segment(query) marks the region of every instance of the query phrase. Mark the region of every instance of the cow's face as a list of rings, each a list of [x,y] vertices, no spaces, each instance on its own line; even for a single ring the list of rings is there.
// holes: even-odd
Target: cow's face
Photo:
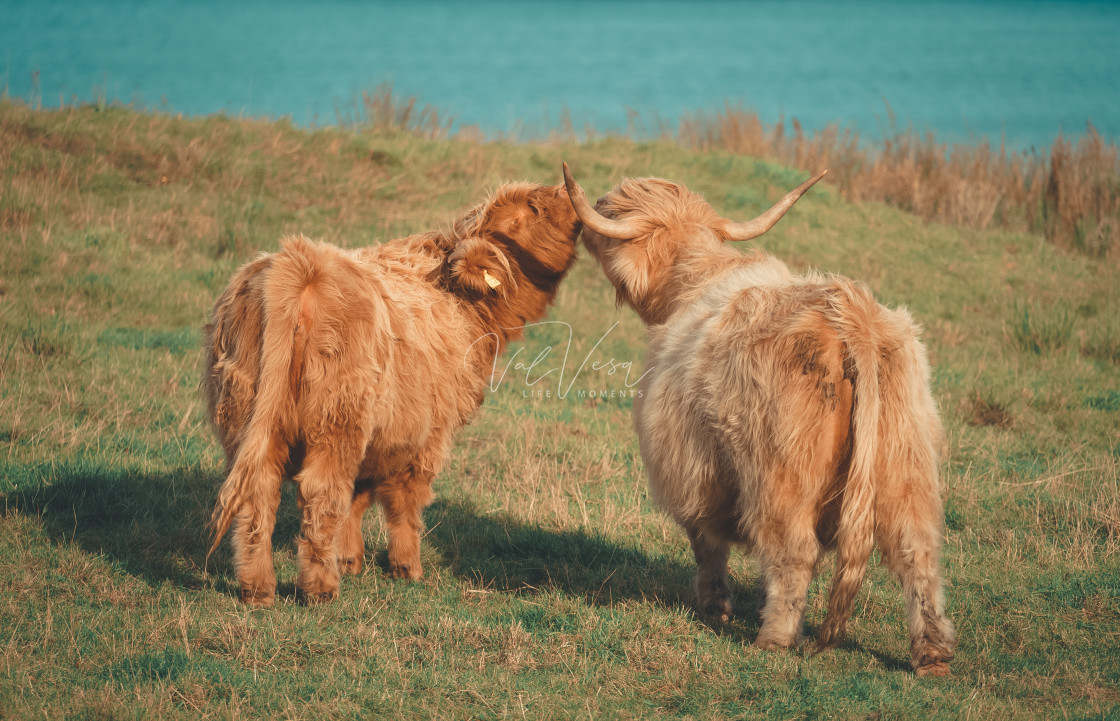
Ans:
[[[630,305],[642,313],[658,300],[654,297],[674,272],[682,247],[698,244],[703,237],[713,244],[720,242],[713,233],[680,211],[697,198],[684,187],[666,180],[651,178],[638,180],[627,180],[601,198],[594,206],[595,214],[610,223],[596,231],[586,224],[582,236],[585,245],[600,264],[616,291],[619,301]],[[703,215],[715,218],[706,203],[701,200]]]
[[[584,224],[583,238],[590,252],[600,263],[622,302],[629,304],[649,323],[661,323],[675,304],[674,298],[692,287],[727,254],[712,251],[726,241],[748,240],[760,236],[772,227],[803,193],[823,176],[823,172],[788,193],[766,212],[751,221],[736,223],[720,217],[702,197],[675,183],[657,178],[626,179],[592,206],[564,163],[565,184],[574,208]]]
[[[462,285],[484,294],[504,295],[524,281],[542,289],[553,289],[574,262],[581,223],[573,208],[563,185],[547,186],[525,183],[504,185],[487,201],[462,220],[459,233],[465,237],[451,255],[451,271]]]
[[[483,223],[481,236],[489,236],[506,247],[507,251],[529,278],[564,273],[574,261],[576,242],[582,225],[573,208],[563,185],[549,186],[514,184],[502,189],[492,200]]]
[[[643,305],[651,288],[656,287],[672,258],[666,243],[665,233],[656,231],[631,238],[622,239],[609,237],[585,228],[582,235],[584,244],[603,269],[606,276],[616,290],[618,301],[637,308]],[[608,207],[610,198],[605,196],[597,202],[596,207],[605,218],[616,218],[614,212]]]

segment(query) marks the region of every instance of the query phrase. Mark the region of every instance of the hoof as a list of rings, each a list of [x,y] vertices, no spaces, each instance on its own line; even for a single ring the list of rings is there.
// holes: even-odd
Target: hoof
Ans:
[[[731,603],[729,598],[716,598],[698,604],[697,611],[704,619],[722,624],[728,622],[731,618]]]
[[[933,677],[947,677],[952,675],[948,662],[936,662],[918,666],[915,671],[918,677],[932,676]]]
[[[305,605],[315,605],[332,602],[337,596],[337,591],[306,592],[301,589],[297,589],[297,599]]]
[[[359,557],[351,557],[338,558],[339,575],[357,575],[361,573],[363,566],[363,560]]]
[[[413,564],[405,563],[393,563],[391,562],[389,566],[389,576],[395,579],[408,580],[419,580],[423,575],[423,570],[421,566],[418,562]]]
[[[239,595],[241,602],[249,606],[253,606],[263,608],[272,608],[275,604],[275,593],[253,588],[241,587]]]
[[[761,635],[755,640],[754,644],[757,648],[768,651],[787,651],[798,643],[796,638],[785,640]]]

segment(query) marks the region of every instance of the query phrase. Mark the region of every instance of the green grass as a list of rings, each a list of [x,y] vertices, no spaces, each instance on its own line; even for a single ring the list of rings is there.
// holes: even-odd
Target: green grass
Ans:
[[[801,173],[743,156],[612,138],[577,144],[510,144],[422,138],[388,128],[299,130],[289,124],[215,117],[187,120],[111,107],[34,111],[7,100],[0,102],[0,575],[0,718],[446,717],[451,718],[1096,718],[1120,716],[1120,288],[1117,267],[1089,254],[1059,250],[1038,236],[931,224],[878,203],[849,204],[829,186],[815,188],[761,244],[796,268],[819,267],[868,281],[885,303],[907,306],[924,326],[950,451],[942,469],[947,527],[943,563],[948,611],[961,636],[952,679],[918,679],[911,675],[899,585],[876,563],[869,572],[844,646],[826,654],[760,652],[749,645],[760,626],[756,563],[736,554],[731,562],[735,618],[720,629],[707,625],[691,611],[692,558],[682,531],[651,507],[631,422],[624,370],[610,374],[608,360],[633,363],[631,382],[641,374],[645,331],[583,252],[549,318],[498,364],[511,367],[472,425],[462,431],[426,516],[425,580],[410,585],[385,578],[385,533],[372,513],[365,530],[372,563],[329,606],[303,607],[294,602],[296,514],[292,488],[286,488],[275,540],[281,600],[274,610],[250,611],[238,604],[226,544],[205,569],[206,521],[222,476],[222,460],[197,392],[199,331],[210,306],[236,267],[295,231],[351,247],[432,227],[504,180],[556,181],[564,158],[593,198],[627,175],[658,175],[684,182],[735,220],[753,216],[801,178]],[[824,615],[831,560],[811,589],[806,631],[812,639]]]

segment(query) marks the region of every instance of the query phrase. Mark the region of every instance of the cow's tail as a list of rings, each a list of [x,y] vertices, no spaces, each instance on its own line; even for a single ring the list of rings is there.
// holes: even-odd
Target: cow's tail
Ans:
[[[817,642],[818,652],[838,645],[845,637],[847,621],[862,583],[874,543],[874,518],[875,478],[879,431],[881,398],[880,383],[880,343],[876,333],[878,304],[863,289],[849,288],[843,301],[833,310],[847,349],[847,362],[853,378],[852,443],[851,459],[841,509],[836,540],[837,558],[827,612]]]
[[[265,283],[264,315],[259,372],[251,416],[245,427],[227,477],[221,487],[211,516],[212,544],[207,554],[207,562],[234,520],[240,516],[247,523],[270,511],[254,508],[255,504],[265,504],[271,496],[278,495],[284,467],[288,460],[290,447],[298,433],[297,412],[305,346],[314,327],[317,310],[315,287],[318,248],[306,239],[296,236],[283,240],[283,250],[275,255]]]

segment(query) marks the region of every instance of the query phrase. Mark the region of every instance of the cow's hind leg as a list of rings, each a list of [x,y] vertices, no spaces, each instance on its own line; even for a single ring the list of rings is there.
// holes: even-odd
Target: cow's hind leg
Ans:
[[[756,543],[759,553],[766,593],[766,602],[761,614],[763,623],[755,643],[758,647],[771,650],[789,648],[796,644],[800,635],[808,591],[820,553],[820,545],[810,523],[800,513],[794,517],[775,519],[766,524],[767,530],[757,536]]]
[[[338,437],[315,444],[309,442],[303,467],[295,479],[299,487],[298,500],[302,513],[301,536],[297,543],[298,574],[296,583],[297,593],[304,602],[313,603],[332,600],[337,594],[339,583],[339,570],[336,552],[336,536],[351,507],[355,475],[361,458],[361,445],[353,442],[355,448],[347,447]]]
[[[884,562],[900,578],[907,612],[913,669],[919,675],[945,676],[950,674],[949,663],[954,656],[956,637],[952,623],[945,617],[939,566],[940,526],[940,508],[936,493],[918,494],[912,492],[898,494],[892,499],[883,499],[894,507],[889,511],[876,511],[881,520],[876,529]]]
[[[355,575],[361,573],[364,563],[364,542],[362,532],[362,523],[365,513],[374,500],[373,484],[367,480],[359,480],[356,486],[349,514],[338,531],[336,542],[340,575]]]
[[[686,529],[698,567],[695,582],[695,588],[698,610],[701,615],[722,622],[729,621],[731,614],[731,603],[727,569],[730,547],[728,543],[714,539],[709,535],[694,527],[690,527]]]
[[[234,556],[234,563],[240,588],[240,598],[245,604],[270,607],[275,603],[276,581],[272,556],[272,537],[281,495],[282,479],[280,465],[262,469],[253,482],[255,493],[247,500],[237,518],[231,540]]]

